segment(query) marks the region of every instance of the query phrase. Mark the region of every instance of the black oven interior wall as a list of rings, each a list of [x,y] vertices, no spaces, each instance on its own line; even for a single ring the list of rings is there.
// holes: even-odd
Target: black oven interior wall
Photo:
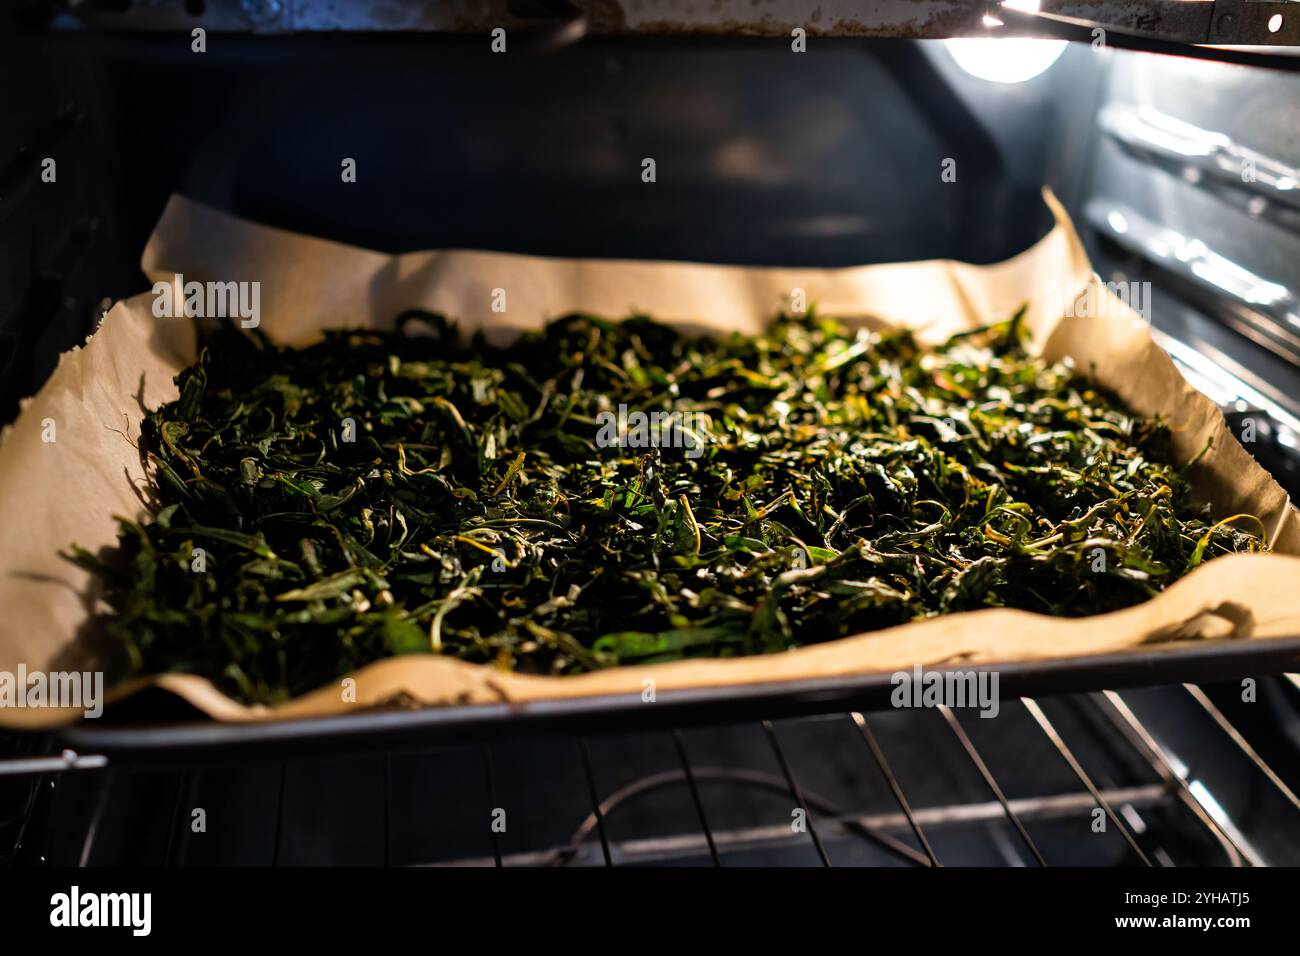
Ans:
[[[144,290],[138,256],[169,195],[176,191],[258,221],[387,251],[463,247],[559,255],[825,266],[942,257],[992,263],[1023,249],[1051,226],[1037,193],[1044,179],[1078,176],[1079,162],[1053,162],[1068,98],[1089,105],[1101,72],[1084,49],[1031,82],[1011,87],[976,80],[959,70],[938,42],[824,40],[800,55],[778,40],[590,39],[552,56],[493,55],[484,38],[407,35],[208,36],[207,53],[192,53],[188,36],[43,34],[25,38],[0,64],[6,121],[0,129],[0,241],[4,248],[0,298],[6,416],[44,380],[59,354],[93,329],[105,301]],[[55,182],[42,181],[45,158],[55,161]],[[346,159],[355,160],[355,182],[343,182]],[[655,182],[642,181],[646,159],[654,160]]]
[[[1046,72],[1025,82],[1004,85],[973,76],[958,65],[945,41],[817,40],[801,55],[781,41],[752,38],[592,38],[553,55],[493,54],[484,37],[403,34],[209,35],[206,53],[192,52],[188,35],[0,30],[0,96],[6,121],[0,128],[0,417],[7,420],[46,377],[60,354],[93,330],[107,302],[145,289],[138,256],[169,194],[180,192],[251,219],[388,251],[465,247],[549,254],[826,266],[939,257],[991,263],[1023,249],[1051,225],[1038,188],[1046,182],[1066,201],[1104,278],[1153,281],[1156,322],[1234,359],[1286,396],[1300,357],[1300,307],[1274,290],[1300,288],[1300,206],[1275,185],[1300,164],[1300,76],[1073,45]],[[1182,237],[1185,267],[1182,277],[1115,239],[1114,212]],[[1259,173],[1249,184],[1183,161],[1197,150],[1248,157]],[[1211,319],[1198,325],[1183,313],[1187,305]],[[355,161],[355,182],[344,182],[343,161]],[[655,182],[642,181],[646,160],[654,160]]]
[[[169,195],[177,191],[251,219],[388,251],[464,247],[547,254],[829,266],[938,257],[993,263],[1026,247],[1051,226],[1038,189],[1046,182],[1065,200],[1104,279],[1146,295],[1154,324],[1195,351],[1232,366],[1294,419],[1300,418],[1300,306],[1286,290],[1300,288],[1300,207],[1285,180],[1300,164],[1300,78],[1294,74],[1071,45],[1043,74],[1016,84],[990,82],[959,66],[947,41],[817,40],[801,55],[782,41],[752,38],[592,38],[552,55],[493,54],[485,37],[406,34],[210,35],[205,53],[193,52],[188,34],[8,32],[0,69],[0,329],[0,421],[45,380],[61,353],[90,334],[109,301],[144,290],[139,254]],[[1300,470],[1274,427],[1254,449],[1286,485],[1300,488]],[[1114,232],[1113,222],[1126,221],[1178,237],[1161,263],[1149,254],[1159,242]],[[1252,163],[1252,182],[1230,174],[1233,160]],[[355,163],[355,181],[343,181],[346,160]],[[654,161],[654,182],[644,182],[646,160]]]

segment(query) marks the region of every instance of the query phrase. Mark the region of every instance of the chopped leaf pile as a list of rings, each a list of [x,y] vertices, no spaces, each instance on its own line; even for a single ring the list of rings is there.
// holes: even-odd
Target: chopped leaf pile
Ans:
[[[120,548],[100,557],[74,547],[71,558],[100,574],[111,610],[100,621],[122,675],[173,671],[201,674],[244,702],[278,703],[388,655],[434,653],[531,673],[568,674],[623,664],[769,653],[947,613],[1002,606],[1073,617],[1139,603],[1214,555],[1263,549],[1262,530],[1250,515],[1214,522],[1165,451],[1165,425],[1132,415],[1065,365],[1047,366],[1022,349],[1019,318],[958,336],[936,350],[921,349],[908,332],[870,333],[821,316],[779,317],[764,335],[704,339],[638,316],[621,322],[570,315],[504,348],[464,337],[438,316],[407,313],[392,333],[333,332],[307,349],[280,348],[259,334],[224,328],[210,335],[196,364],[178,375],[179,398],[145,417],[141,446],[153,473],[151,518],[121,522]]]

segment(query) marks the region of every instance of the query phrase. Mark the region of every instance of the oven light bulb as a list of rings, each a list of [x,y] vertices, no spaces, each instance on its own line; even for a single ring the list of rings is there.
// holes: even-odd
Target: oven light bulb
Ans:
[[[1003,38],[966,37],[945,39],[944,44],[959,66],[971,76],[993,82],[1008,84],[1023,82],[1044,73],[1062,54],[1069,41],[1017,37]],[[1028,12],[1037,12],[1040,0],[1006,0],[1004,6]],[[986,15],[984,19],[985,27],[1001,26],[1001,21]]]

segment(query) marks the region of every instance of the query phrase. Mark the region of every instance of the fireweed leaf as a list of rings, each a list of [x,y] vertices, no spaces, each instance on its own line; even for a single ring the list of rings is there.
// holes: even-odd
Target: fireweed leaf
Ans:
[[[225,327],[208,333],[195,365],[178,374],[179,399],[147,414],[141,429],[158,511],[146,522],[121,521],[117,552],[99,556],[73,546],[67,557],[102,578],[111,611],[98,621],[116,652],[116,676],[167,671],[200,673],[240,700],[276,704],[388,655],[431,653],[533,673],[567,674],[624,663],[772,652],[952,612],[1000,606],[1075,617],[1137,604],[1215,555],[1264,549],[1263,529],[1252,515],[1216,520],[1191,498],[1184,467],[1169,459],[1165,424],[1135,416],[1065,364],[1047,365],[1024,352],[1023,310],[1009,321],[961,333],[935,350],[923,350],[907,331],[872,333],[819,315],[777,318],[763,336],[694,337],[639,316],[620,323],[578,314],[562,318],[504,348],[464,338],[442,316],[405,312],[395,333],[333,331],[303,350],[278,347],[259,332]]]

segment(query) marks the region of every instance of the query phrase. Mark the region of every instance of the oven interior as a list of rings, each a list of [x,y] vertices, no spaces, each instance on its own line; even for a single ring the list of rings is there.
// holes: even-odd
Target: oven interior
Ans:
[[[226,31],[232,4],[154,4],[176,29],[135,29],[142,6],[19,4],[0,65],[6,122],[0,128],[0,398],[6,422],[47,377],[61,353],[93,331],[108,303],[144,289],[138,256],[169,195],[178,192],[256,221],[387,251],[461,247],[555,255],[827,266],[946,257],[986,264],[1011,257],[1051,227],[1038,190],[1046,182],[1066,203],[1104,280],[1151,284],[1153,331],[1194,383],[1259,434],[1249,448],[1294,496],[1300,488],[1300,229],[1300,205],[1287,181],[1300,165],[1300,77],[1292,72],[1069,44],[1040,76],[1009,85],[971,75],[942,39],[810,37],[808,54],[793,55],[787,37],[593,35],[557,50],[554,36],[515,56],[492,56],[484,35],[400,31]],[[144,762],[65,749],[54,735],[0,736],[0,854],[15,865],[392,864],[1272,865],[1300,863],[1300,678],[1262,673],[1244,690],[1239,680],[1005,700],[996,718],[946,711],[853,710],[741,722],[726,715],[637,731],[510,732],[339,756],[282,751],[213,759],[179,753]],[[213,24],[203,54],[191,50],[189,24]],[[656,158],[657,182],[640,181],[641,158]],[[342,159],[356,159],[357,182],[340,182]],[[40,177],[45,158],[58,164],[54,184]],[[943,161],[955,160],[956,182],[940,179]]]

